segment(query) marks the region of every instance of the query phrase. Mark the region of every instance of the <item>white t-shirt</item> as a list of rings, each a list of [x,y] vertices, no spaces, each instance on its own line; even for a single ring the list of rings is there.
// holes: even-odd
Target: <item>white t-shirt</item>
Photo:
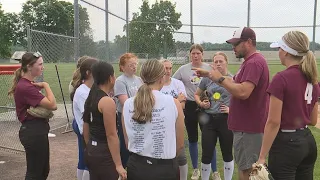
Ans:
[[[173,78],[171,78],[171,83],[169,85],[163,86],[163,87],[160,91],[165,94],[170,95],[175,98],[177,98],[180,93],[182,93],[186,96],[187,96],[186,91],[184,85],[180,80]]]
[[[84,108],[85,102],[89,94],[90,90],[90,88],[84,84],[82,84],[76,89],[75,94],[73,100],[73,109],[74,117],[77,123],[80,133],[83,134],[83,118]]]
[[[172,96],[163,94],[159,91],[153,90],[152,92],[155,97],[155,103],[152,114],[152,120],[144,124],[139,124],[132,119],[134,108],[134,97],[130,98],[125,101],[123,109],[124,123],[128,138],[128,150],[139,155],[159,159],[172,159],[176,157],[176,131],[175,126],[178,115],[178,111],[175,104],[174,100]]]

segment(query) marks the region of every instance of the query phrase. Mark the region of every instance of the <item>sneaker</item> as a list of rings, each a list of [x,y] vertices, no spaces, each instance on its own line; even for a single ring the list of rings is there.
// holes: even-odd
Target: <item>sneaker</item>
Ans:
[[[221,178],[219,172],[213,172],[212,175],[212,180],[221,180]]]
[[[194,169],[191,177],[191,180],[198,180],[200,177],[200,173],[199,169]]]
[[[48,137],[56,137],[56,135],[51,133],[48,133]]]

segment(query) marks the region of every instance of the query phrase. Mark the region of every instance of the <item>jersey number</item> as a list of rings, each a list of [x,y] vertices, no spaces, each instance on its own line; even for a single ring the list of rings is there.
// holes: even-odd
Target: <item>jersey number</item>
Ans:
[[[307,85],[305,93],[305,99],[307,102],[307,104],[311,104],[312,98],[313,85],[311,83],[307,83]]]

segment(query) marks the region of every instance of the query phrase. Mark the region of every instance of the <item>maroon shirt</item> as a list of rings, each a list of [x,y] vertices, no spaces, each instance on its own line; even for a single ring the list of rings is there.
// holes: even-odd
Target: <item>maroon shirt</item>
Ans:
[[[319,94],[319,85],[313,85],[312,96],[310,93],[310,98],[312,97],[310,104],[308,104],[305,95],[306,90],[307,86],[307,81],[299,67],[299,65],[295,65],[290,67],[285,70],[278,73],[274,76],[267,91],[269,93],[277,98],[283,102],[281,117],[281,122],[280,129],[292,130],[304,127],[311,123],[310,117],[315,104],[318,100]]]
[[[42,119],[40,118],[36,118],[27,113],[27,109],[31,107],[29,106],[35,107],[39,105],[41,100],[45,97],[42,93],[41,93],[39,88],[31,84],[31,83],[32,82],[27,79],[23,78],[21,78],[17,84],[16,89],[15,87],[14,97],[16,108],[16,113],[20,122],[22,122],[26,120],[37,119]]]
[[[267,111],[269,96],[266,91],[268,87],[269,83],[269,70],[265,58],[259,53],[254,53],[244,61],[237,73],[234,77],[234,81],[237,83],[247,82],[246,81],[253,83],[255,86],[251,94],[246,100],[242,100],[232,96],[230,103],[230,109],[228,121],[228,127],[230,130],[249,133],[262,133],[267,119]]]

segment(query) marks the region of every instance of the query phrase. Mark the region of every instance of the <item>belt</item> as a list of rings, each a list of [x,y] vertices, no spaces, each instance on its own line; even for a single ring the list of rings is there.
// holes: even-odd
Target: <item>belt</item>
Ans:
[[[307,129],[309,127],[307,125],[304,127],[292,130],[280,129],[281,132],[285,132],[286,133],[291,132],[295,132]]]
[[[138,159],[138,160],[142,160],[142,161],[147,163],[151,165],[161,164],[164,165],[169,164],[173,164],[175,159],[176,158],[172,159],[159,159],[143,156],[139,155],[135,153],[130,152],[130,156],[132,156]]]

